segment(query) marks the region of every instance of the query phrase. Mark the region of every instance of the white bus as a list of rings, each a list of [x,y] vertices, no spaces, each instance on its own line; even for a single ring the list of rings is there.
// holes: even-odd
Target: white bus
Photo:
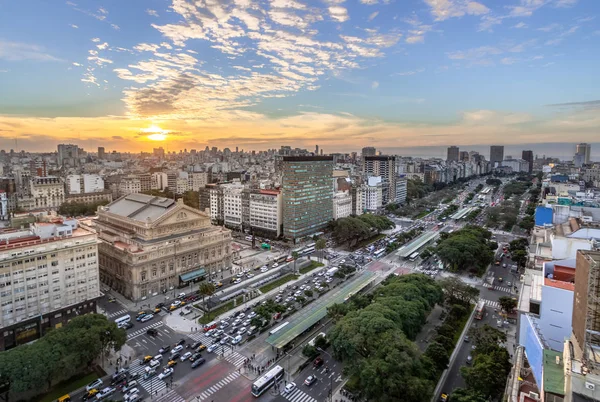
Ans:
[[[284,370],[281,366],[277,365],[270,370],[254,382],[251,389],[252,396],[258,397],[264,393],[268,389],[276,383],[274,382],[280,381],[284,374]]]
[[[374,258],[379,258],[385,254],[386,250],[387,249],[381,249],[376,251],[375,250],[374,255],[373,253]]]
[[[312,247],[308,247],[303,250],[302,253],[304,255],[313,254],[311,253],[315,252],[315,248],[313,245]]]
[[[125,315],[127,316],[124,316],[114,320],[114,321],[118,327],[121,327],[127,323],[128,323],[131,321],[131,317],[129,315]]]
[[[411,261],[411,262],[416,260],[419,255],[419,252],[416,252],[412,253],[409,257],[409,261]]]
[[[278,326],[269,332],[269,335],[272,335],[276,333],[282,329],[290,323],[288,322],[286,322]]]

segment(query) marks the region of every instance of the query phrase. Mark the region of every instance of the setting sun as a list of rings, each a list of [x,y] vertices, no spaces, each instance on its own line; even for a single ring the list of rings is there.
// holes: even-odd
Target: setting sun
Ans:
[[[156,133],[147,136],[148,139],[154,141],[164,141],[166,138],[166,134]]]
[[[163,141],[167,138],[166,133],[167,135],[168,131],[163,129],[156,125],[150,125],[152,126],[140,130],[145,133],[151,133],[146,137],[150,140],[155,141]]]

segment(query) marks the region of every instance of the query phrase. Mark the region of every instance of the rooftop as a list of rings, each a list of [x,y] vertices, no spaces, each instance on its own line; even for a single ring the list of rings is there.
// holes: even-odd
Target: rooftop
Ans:
[[[139,194],[131,194],[120,198],[106,206],[105,209],[108,212],[138,221],[143,222],[154,222],[177,204],[175,200],[162,197],[158,197],[137,193]]]
[[[562,353],[547,349],[545,349],[543,359],[543,383],[544,391],[554,394],[560,395],[564,395],[565,380],[564,373],[564,362]]]

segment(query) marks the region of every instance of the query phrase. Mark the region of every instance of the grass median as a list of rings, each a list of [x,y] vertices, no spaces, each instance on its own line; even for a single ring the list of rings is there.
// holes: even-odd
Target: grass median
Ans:
[[[200,318],[198,320],[199,324],[205,324],[209,323],[215,319],[215,318],[240,305],[243,303],[243,296],[240,296],[235,299],[235,305],[234,300],[230,301],[223,305],[206,313]]]
[[[259,288],[259,289],[263,294],[267,293],[273,289],[278,287],[290,281],[298,279],[299,276],[292,274],[288,274],[278,279]]]
[[[311,261],[311,263],[307,266],[299,270],[300,274],[305,274],[317,268],[323,267],[324,265],[325,264],[315,261]]]
[[[93,372],[77,379],[70,381],[65,382],[58,385],[53,388],[50,392],[40,399],[40,402],[51,402],[58,399],[62,396],[74,391],[85,386],[100,377],[97,373]]]

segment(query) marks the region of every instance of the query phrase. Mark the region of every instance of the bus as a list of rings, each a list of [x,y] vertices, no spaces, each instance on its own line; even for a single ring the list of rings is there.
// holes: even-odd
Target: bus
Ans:
[[[306,255],[311,254],[316,251],[314,246],[311,247],[307,247],[302,251],[302,255]]]
[[[203,326],[203,331],[206,332],[217,327],[218,323],[217,321],[215,321],[208,323]]]
[[[419,255],[419,252],[416,252],[412,253],[409,257],[409,261],[411,261],[411,262],[416,260]]]
[[[302,247],[298,248],[297,248],[291,251],[293,252],[289,253],[292,255],[293,253],[297,253],[299,255],[301,254],[304,248]]]
[[[131,317],[129,315],[125,315],[127,316],[124,316],[114,320],[114,321],[118,327],[120,327],[131,321]]]
[[[314,249],[316,247],[316,243],[310,243],[306,245],[305,248],[305,249],[312,248]]]
[[[383,256],[385,254],[386,250],[387,249],[382,249],[375,251],[373,255],[375,259],[376,258],[379,258]]]
[[[289,324],[289,321],[286,321],[286,322],[278,326],[269,332],[269,335],[272,335],[276,333],[282,329]]]
[[[254,397],[258,397],[262,394],[277,382],[281,380],[284,374],[284,370],[281,366],[277,365],[255,381],[252,386],[251,392]]]
[[[480,320],[482,319],[484,314],[485,308],[485,303],[483,300],[479,300],[476,306],[476,308],[475,319]]]
[[[278,257],[275,261],[275,262],[280,263],[284,262],[286,261],[288,257],[287,255],[285,255]]]

